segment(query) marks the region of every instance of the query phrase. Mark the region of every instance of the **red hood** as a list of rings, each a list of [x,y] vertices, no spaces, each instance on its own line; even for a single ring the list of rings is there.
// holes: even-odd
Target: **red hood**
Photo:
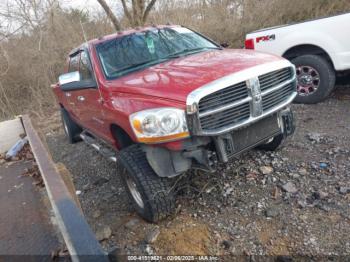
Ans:
[[[185,102],[188,94],[192,91],[208,83],[223,77],[255,66],[274,61],[280,60],[280,57],[275,56],[250,50],[234,50],[227,49],[223,50],[214,50],[200,53],[179,58],[163,63],[151,67],[125,76],[115,80],[111,81],[107,84],[111,91],[124,92],[174,100],[181,102]]]

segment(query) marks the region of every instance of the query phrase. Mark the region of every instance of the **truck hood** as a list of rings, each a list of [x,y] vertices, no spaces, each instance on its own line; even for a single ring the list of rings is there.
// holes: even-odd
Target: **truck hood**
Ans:
[[[212,50],[174,59],[127,75],[111,81],[107,82],[106,85],[112,92],[124,93],[128,93],[137,95],[157,97],[157,99],[175,100],[181,103],[185,103],[188,95],[190,92],[206,84],[228,75],[238,73],[243,70],[266,63],[281,60],[282,58],[272,55],[251,50],[238,49],[240,50],[224,49],[226,50]]]

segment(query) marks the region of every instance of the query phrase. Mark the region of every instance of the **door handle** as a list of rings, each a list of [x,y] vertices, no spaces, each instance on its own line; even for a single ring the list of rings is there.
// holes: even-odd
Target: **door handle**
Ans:
[[[103,104],[104,103],[104,99],[103,98],[99,98],[98,101],[98,103]]]
[[[80,101],[84,101],[85,99],[85,97],[83,96],[79,96],[76,98]]]
[[[66,97],[71,97],[71,93],[67,92],[65,94]]]

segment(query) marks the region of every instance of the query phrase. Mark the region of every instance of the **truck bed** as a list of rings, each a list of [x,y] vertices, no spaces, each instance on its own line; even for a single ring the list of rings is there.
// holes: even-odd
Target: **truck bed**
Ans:
[[[327,19],[339,16],[346,14],[350,13],[349,12],[345,12],[336,15],[328,16],[321,17],[313,19],[309,19],[304,21],[291,23],[277,26],[270,27],[256,30],[252,32],[250,32],[250,34],[257,33],[270,30],[282,28],[299,24],[311,22],[320,20],[325,19]]]

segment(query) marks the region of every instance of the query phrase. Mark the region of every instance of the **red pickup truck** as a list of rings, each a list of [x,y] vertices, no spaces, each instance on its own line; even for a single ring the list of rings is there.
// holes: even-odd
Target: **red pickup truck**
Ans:
[[[172,185],[173,178],[194,169],[214,172],[219,162],[227,162],[232,158],[249,149],[275,150],[287,136],[294,132],[293,116],[289,106],[297,94],[295,67],[288,61],[279,57],[250,50],[236,50],[226,49],[200,34],[182,26],[155,26],[121,32],[90,41],[73,50],[68,56],[66,73],[59,77],[59,81],[53,88],[61,108],[64,130],[71,144],[83,139],[110,159],[117,162],[117,173],[122,176],[129,195],[138,213],[148,221],[155,222],[173,213],[175,209],[175,196]]]

